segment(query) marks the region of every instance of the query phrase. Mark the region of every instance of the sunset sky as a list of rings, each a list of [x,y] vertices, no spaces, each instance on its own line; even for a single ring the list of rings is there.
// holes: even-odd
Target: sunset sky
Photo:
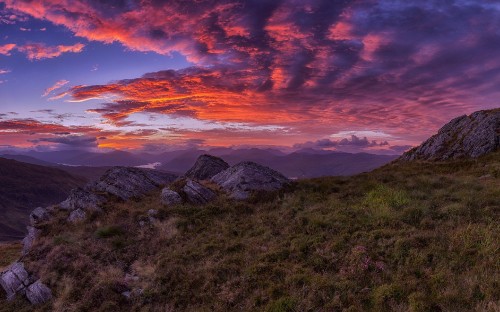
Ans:
[[[386,153],[400,153],[410,146],[419,144],[452,118],[478,110],[499,107],[500,91],[500,2],[492,0],[237,0],[114,0],[109,1],[75,0],[0,0],[0,149],[9,148],[47,150],[70,149],[122,149],[156,151],[188,147],[233,146],[272,146]]]

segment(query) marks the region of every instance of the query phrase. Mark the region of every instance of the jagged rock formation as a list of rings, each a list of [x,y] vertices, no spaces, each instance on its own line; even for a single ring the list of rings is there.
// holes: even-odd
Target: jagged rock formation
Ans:
[[[161,186],[169,183],[175,180],[176,176],[172,174],[153,170],[135,168],[125,167],[114,167],[106,172],[99,180],[93,183],[90,187],[94,192],[105,192],[116,196],[124,200],[134,197],[138,197],[146,194],[156,189]]]
[[[213,191],[208,188],[197,182],[192,180],[188,180],[186,184],[183,188],[183,190],[186,195],[187,199],[190,203],[197,204],[205,204],[209,202],[214,199],[216,195]]]
[[[0,275],[0,284],[7,294],[7,300],[13,300],[17,294],[25,295],[32,304],[38,304],[46,302],[52,298],[51,290],[39,280],[33,281],[33,277],[26,270],[22,262],[16,262]]]
[[[183,200],[181,196],[176,192],[172,190],[167,187],[165,187],[162,191],[160,198],[162,203],[165,205],[170,206],[182,203]]]
[[[290,183],[290,180],[278,172],[269,168],[253,162],[242,162],[214,176],[211,180],[217,184],[230,194],[230,197],[240,200],[248,199],[252,191],[275,191],[281,189]]]
[[[186,172],[185,177],[197,180],[206,180],[211,178],[217,174],[231,167],[225,161],[220,158],[206,154],[203,155],[199,156],[196,162],[193,167]]]
[[[478,157],[496,150],[500,147],[500,109],[494,109],[475,112],[469,116],[463,115],[452,120],[440,129],[438,133],[427,140],[419,146],[407,152],[401,156],[400,160],[439,160],[454,159],[464,157]]]
[[[104,203],[106,199],[104,195],[97,194],[92,191],[92,184],[88,184],[88,185],[82,188],[77,188],[72,190],[70,194],[66,200],[60,203],[59,207],[62,209],[72,211],[79,209],[86,211],[86,210],[90,210],[95,211],[100,210],[100,206]]]
[[[108,170],[98,181],[92,182],[81,188],[74,189],[66,200],[60,204],[60,208],[71,211],[68,221],[75,222],[85,219],[86,211],[99,211],[101,207],[107,200],[107,195],[112,195],[124,200],[145,195],[163,185],[171,183],[177,176],[173,174],[153,170],[125,167],[115,167]]]

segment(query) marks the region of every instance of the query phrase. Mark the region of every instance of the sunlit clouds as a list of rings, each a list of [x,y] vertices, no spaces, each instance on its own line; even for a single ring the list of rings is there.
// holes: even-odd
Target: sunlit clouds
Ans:
[[[381,150],[398,152],[419,143],[452,117],[477,110],[498,107],[500,75],[500,32],[500,10],[486,1],[318,1],[314,0],[166,1],[157,0],[139,1],[44,0],[32,1],[4,0],[7,13],[0,14],[4,24],[18,23],[20,18],[48,22],[71,33],[74,40],[72,44],[18,41],[12,37],[0,42],[0,56],[7,58],[19,52],[32,62],[55,61],[63,55],[92,53],[90,47],[104,49],[112,43],[119,43],[128,51],[137,51],[169,56],[177,52],[191,64],[175,71],[158,64],[158,70],[126,79],[119,78],[103,81],[70,83],[59,76],[51,80],[57,82],[38,94],[57,102],[59,115],[66,109],[80,109],[81,115],[93,120],[91,128],[79,128],[80,123],[66,124],[71,139],[96,138],[89,141],[95,147],[118,148],[141,148],[150,144],[182,144],[191,140],[210,146],[247,144],[374,152]],[[28,133],[13,120],[0,125],[0,133]],[[29,139],[32,144],[63,144],[59,134],[53,136]],[[88,71],[97,76],[105,72],[106,64],[98,64],[90,59]],[[51,116],[43,123],[49,128],[60,122]],[[25,29],[42,29],[22,24]],[[182,125],[173,125],[182,119]]]

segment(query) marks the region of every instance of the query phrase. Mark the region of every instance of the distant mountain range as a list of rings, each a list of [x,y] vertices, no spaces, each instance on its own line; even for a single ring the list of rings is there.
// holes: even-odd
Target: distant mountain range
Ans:
[[[324,176],[339,176],[352,175],[372,170],[396,159],[397,155],[379,155],[363,153],[356,154],[310,149],[304,149],[288,154],[276,149],[267,149],[251,148],[243,149],[221,148],[214,148],[209,150],[194,149],[171,151],[158,154],[144,153],[135,153],[124,151],[116,151],[105,153],[100,153],[81,151],[39,152],[31,152],[21,155],[0,155],[0,157],[9,158],[24,162],[40,165],[57,167],[73,174],[82,175],[90,179],[100,176],[109,166],[138,166],[153,163],[160,163],[159,170],[182,173],[189,169],[199,156],[203,154],[209,154],[223,158],[227,162],[232,165],[242,161],[252,161],[260,163],[279,171],[289,177],[296,178],[308,178]],[[88,166],[83,168],[73,166]],[[100,168],[88,168],[90,167],[102,167]]]

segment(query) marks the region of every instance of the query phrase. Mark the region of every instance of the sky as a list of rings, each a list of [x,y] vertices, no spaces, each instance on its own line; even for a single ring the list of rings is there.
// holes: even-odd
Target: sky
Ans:
[[[71,149],[157,151],[189,147],[250,146],[274,146],[286,149],[310,148],[345,151],[396,154],[421,143],[452,118],[479,110],[500,107],[500,2],[492,0],[199,0],[0,0],[0,148],[47,150]]]

